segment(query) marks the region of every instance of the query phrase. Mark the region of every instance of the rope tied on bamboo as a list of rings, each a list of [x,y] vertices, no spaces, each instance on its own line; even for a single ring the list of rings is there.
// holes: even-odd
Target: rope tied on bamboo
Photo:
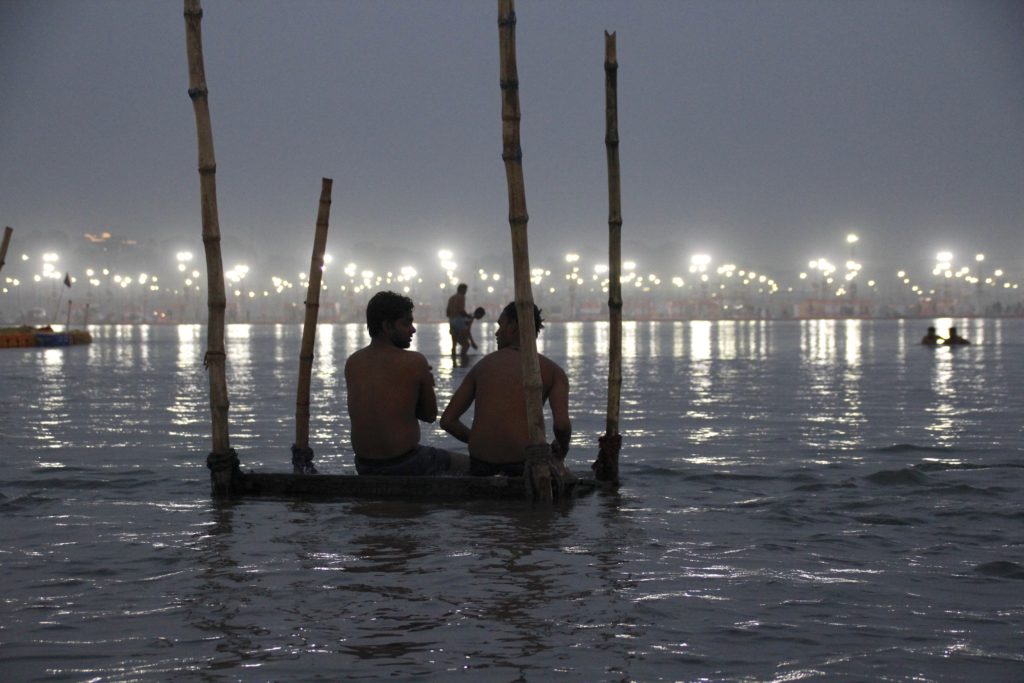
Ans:
[[[203,363],[204,369],[209,369],[210,357],[213,356],[227,357],[224,351],[212,351],[208,350],[204,355],[203,359]]]
[[[513,89],[518,89],[519,83],[518,79],[500,79],[500,89],[504,90]]]
[[[195,100],[200,97],[208,97],[208,88],[205,86],[199,86],[197,87],[190,87],[188,90],[188,94],[191,100]]]
[[[591,467],[595,474],[595,478],[599,481],[609,481],[616,485],[619,483],[618,459],[621,448],[622,438],[620,434],[606,434],[599,437],[599,455]]]
[[[516,14],[514,11],[510,11],[506,16],[499,16],[498,21],[498,27],[515,26],[516,24]]]
[[[317,474],[318,472],[313,464],[314,453],[312,448],[306,447],[300,447],[293,443],[291,447],[293,470],[295,474]]]
[[[229,470],[236,471],[240,474],[240,462],[236,452],[233,448],[229,448],[226,453],[209,453],[207,457],[207,466],[211,471],[215,473]]]
[[[508,152],[502,152],[502,160],[507,162],[510,161],[521,162],[523,157],[522,153],[521,148],[516,148],[515,150]]]
[[[539,492],[533,490],[533,480],[532,471],[546,469],[549,474],[552,488],[553,498],[558,499],[564,497],[567,491],[565,478],[563,474],[563,468],[556,465],[556,457],[551,444],[530,444],[526,449],[525,465],[523,478],[527,491],[528,498],[533,499],[539,498]]]
[[[184,16],[187,18],[194,18],[201,19],[203,16],[203,11],[201,7],[193,8],[186,7],[184,11]]]

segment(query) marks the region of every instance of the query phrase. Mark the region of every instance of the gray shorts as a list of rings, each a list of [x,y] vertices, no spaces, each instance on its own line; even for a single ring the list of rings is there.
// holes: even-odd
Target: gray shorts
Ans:
[[[445,474],[449,471],[451,464],[451,454],[445,450],[423,445],[418,445],[408,452],[398,457],[380,460],[355,457],[356,472],[361,475],[425,476],[436,476]]]

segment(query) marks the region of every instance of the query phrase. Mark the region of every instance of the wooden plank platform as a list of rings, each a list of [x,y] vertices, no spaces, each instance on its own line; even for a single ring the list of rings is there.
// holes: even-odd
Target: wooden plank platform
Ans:
[[[422,477],[380,476],[243,472],[240,496],[280,499],[321,500],[341,500],[351,498],[377,498],[470,500],[477,499],[525,499],[525,487],[523,477],[450,477],[446,476]],[[570,485],[569,496],[575,498],[601,490],[614,490],[613,484],[580,477]]]

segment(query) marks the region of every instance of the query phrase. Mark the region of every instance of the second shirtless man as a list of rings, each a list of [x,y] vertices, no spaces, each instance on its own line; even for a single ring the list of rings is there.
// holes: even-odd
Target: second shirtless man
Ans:
[[[441,418],[441,427],[457,439],[470,445],[470,475],[487,476],[498,474],[522,476],[526,452],[529,440],[519,346],[518,318],[515,304],[511,303],[501,312],[495,337],[499,349],[479,360],[470,370],[450,401]],[[556,363],[539,354],[544,399],[550,406],[555,440],[552,445],[557,456],[564,461],[571,440],[571,424],[568,412],[569,381],[565,373]],[[472,427],[467,427],[460,419],[475,401]],[[539,332],[542,327],[540,312],[534,306],[535,328]]]

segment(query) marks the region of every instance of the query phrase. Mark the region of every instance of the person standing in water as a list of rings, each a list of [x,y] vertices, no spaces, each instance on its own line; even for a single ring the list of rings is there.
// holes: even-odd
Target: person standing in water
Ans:
[[[938,336],[934,326],[928,326],[926,335],[922,338],[920,344],[928,346],[935,346],[943,344],[945,341],[942,337]]]
[[[949,330],[947,339],[945,340],[945,344],[950,345],[969,345],[970,341],[958,334],[956,327],[950,327]]]

